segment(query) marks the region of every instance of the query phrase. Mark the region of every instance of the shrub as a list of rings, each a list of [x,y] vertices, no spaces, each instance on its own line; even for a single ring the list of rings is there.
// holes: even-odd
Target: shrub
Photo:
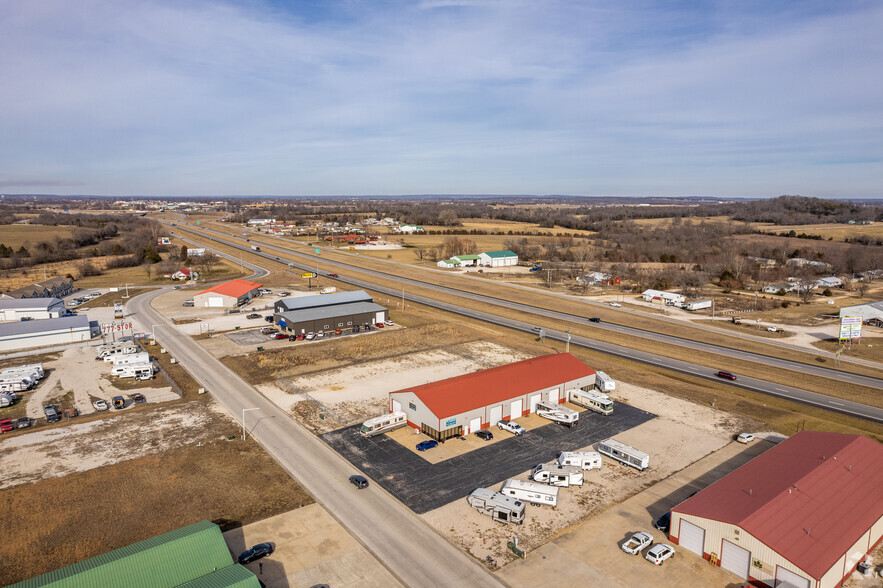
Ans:
[[[790,301],[785,300],[781,302],[781,307],[783,308],[787,308],[791,305]]]

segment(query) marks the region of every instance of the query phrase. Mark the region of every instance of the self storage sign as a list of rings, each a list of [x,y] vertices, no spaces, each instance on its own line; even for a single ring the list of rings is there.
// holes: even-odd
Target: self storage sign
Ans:
[[[102,334],[109,334],[133,329],[133,322],[121,322],[117,323],[101,324]]]

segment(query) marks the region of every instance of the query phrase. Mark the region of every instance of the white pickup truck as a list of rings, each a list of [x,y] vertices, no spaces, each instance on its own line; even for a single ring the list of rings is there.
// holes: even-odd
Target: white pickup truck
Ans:
[[[643,532],[637,532],[626,542],[622,544],[621,548],[625,552],[633,555],[637,555],[645,548],[649,546],[653,543],[653,539],[650,534]]]

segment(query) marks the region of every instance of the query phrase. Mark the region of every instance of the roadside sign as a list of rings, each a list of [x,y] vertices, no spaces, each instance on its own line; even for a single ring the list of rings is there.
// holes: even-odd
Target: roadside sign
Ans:
[[[107,334],[124,331],[125,330],[133,330],[133,322],[125,322],[123,323],[107,323],[101,324],[101,330],[103,334]]]
[[[841,322],[839,340],[847,340],[860,339],[861,337],[862,321],[862,316],[854,316],[850,317],[842,317]]]
[[[318,248],[317,248],[314,250],[316,254],[319,254],[320,253],[320,249]]]
[[[310,273],[304,273],[302,274],[302,278],[309,279],[316,278],[317,276],[317,274],[313,272],[308,272]]]

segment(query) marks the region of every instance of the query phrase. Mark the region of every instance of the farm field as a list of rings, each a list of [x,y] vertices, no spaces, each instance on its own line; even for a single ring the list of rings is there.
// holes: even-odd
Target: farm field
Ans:
[[[752,223],[753,227],[760,231],[778,234],[793,231],[798,234],[804,233],[808,235],[818,235],[826,239],[831,238],[836,241],[843,241],[847,238],[852,238],[864,235],[875,238],[883,238],[883,223],[876,223],[868,225],[836,223],[826,224],[800,225],[772,225],[768,223]]]
[[[0,244],[17,249],[22,246],[29,247],[41,241],[46,241],[51,243],[55,238],[69,238],[76,229],[75,227],[61,226],[49,226],[26,224],[14,224],[10,225],[0,225]]]

